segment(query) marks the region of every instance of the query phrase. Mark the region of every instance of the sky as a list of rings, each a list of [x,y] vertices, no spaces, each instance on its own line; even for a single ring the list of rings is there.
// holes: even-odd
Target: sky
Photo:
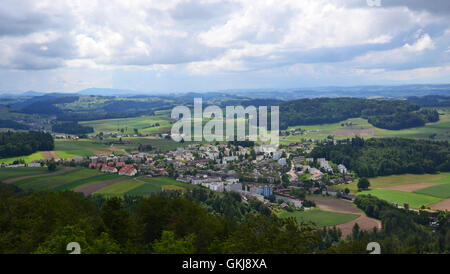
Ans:
[[[395,85],[418,83],[436,84],[449,83],[450,75],[450,0],[231,0],[227,1],[217,0],[155,0],[2,0],[0,7],[0,92],[18,92],[30,90],[45,92],[73,92],[92,87],[136,90],[150,93],[236,89],[279,88],[296,88],[326,86]]]

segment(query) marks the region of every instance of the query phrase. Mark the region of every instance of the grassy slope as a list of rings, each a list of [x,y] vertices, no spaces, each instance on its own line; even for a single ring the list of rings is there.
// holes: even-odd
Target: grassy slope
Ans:
[[[65,189],[70,189],[74,187],[78,186],[82,184],[100,180],[104,174],[97,170],[91,169],[81,168],[77,168],[73,170],[63,174],[58,174],[54,176],[38,177],[31,178],[19,181],[13,184],[23,189],[30,190],[38,191],[43,190],[49,190],[53,191]]]
[[[129,180],[113,184],[99,190],[99,191],[95,192],[95,194],[101,194],[107,196],[121,196],[130,191],[144,184],[145,183],[136,180],[130,179],[132,180]]]
[[[426,188],[416,191],[415,192],[415,193],[422,194],[445,199],[450,198],[450,183],[446,183],[448,184],[437,185]]]
[[[31,155],[15,157],[8,158],[4,158],[0,159],[0,163],[10,164],[17,160],[23,159],[27,164],[35,160],[37,160],[44,159],[44,158],[41,153],[42,152],[36,152],[32,154]]]
[[[280,144],[287,144],[300,141],[302,139],[325,139],[328,135],[333,135],[336,130],[340,129],[344,129],[348,130],[353,129],[374,129],[374,137],[394,137],[417,138],[427,138],[433,133],[437,134],[435,138],[437,140],[450,140],[450,108],[435,108],[442,114],[439,121],[435,123],[429,123],[422,127],[399,130],[389,130],[377,128],[368,123],[366,119],[356,118],[349,119],[337,123],[306,126],[301,126],[289,127],[292,128],[301,128],[310,131],[303,135],[280,137]],[[341,123],[352,122],[357,124],[356,126],[348,127],[342,127]],[[338,139],[345,139],[349,137],[338,136],[334,138]]]
[[[280,213],[280,217],[284,218],[291,217],[296,218],[297,222],[313,222],[316,226],[320,227],[327,226],[332,226],[341,224],[349,222],[357,218],[360,215],[352,214],[340,213],[324,211],[316,209],[312,210],[302,211],[286,212]]]
[[[0,171],[0,181],[12,178],[35,175],[41,174],[45,174],[49,173],[49,172],[47,168],[1,168]]]
[[[127,181],[117,183],[103,188],[96,192],[96,194],[100,194],[108,196],[121,196],[126,195],[143,196],[147,196],[158,193],[164,190],[181,190],[181,191],[195,187],[189,184],[182,183],[170,178],[166,177],[159,177],[151,178],[143,177],[139,177],[135,179],[131,179]]]
[[[125,193],[125,194],[133,196],[148,196],[159,193],[162,191],[162,188],[159,186],[153,184],[145,183],[141,185]]]
[[[55,140],[55,151],[58,157],[65,158],[69,158],[77,156],[90,156],[95,154],[102,153],[110,154],[109,146],[101,144],[95,141],[87,140],[81,139],[83,140]]]
[[[369,179],[372,188],[381,188],[391,186],[407,185],[411,184],[424,183],[450,183],[450,173],[442,173],[438,174],[423,174],[419,175],[411,174],[395,175],[387,176],[383,176]],[[357,182],[351,182],[353,183],[336,186],[336,188],[342,189],[349,188],[353,194],[357,191]]]
[[[128,118],[112,119],[108,119],[91,121],[81,122],[80,124],[93,127],[95,133],[103,132],[104,133],[129,134],[134,134],[134,128],[138,129],[140,133],[154,133],[159,132],[170,131],[170,118],[166,114],[162,114],[158,113],[157,115],[149,116],[143,116]],[[157,123],[161,124],[157,127],[151,127]],[[117,130],[119,129],[124,129],[123,133]]]
[[[359,192],[359,194],[370,194],[379,198],[387,201],[392,203],[396,203],[402,206],[404,203],[408,203],[410,207],[418,209],[422,206],[427,206],[438,202],[442,200],[441,198],[434,197],[426,195],[396,190],[380,189],[371,189],[371,190]]]

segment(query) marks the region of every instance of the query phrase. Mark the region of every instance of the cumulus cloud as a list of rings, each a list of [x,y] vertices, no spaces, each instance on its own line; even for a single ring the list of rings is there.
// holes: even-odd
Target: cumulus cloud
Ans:
[[[449,21],[449,0],[424,1],[414,0],[381,0],[381,7],[368,6],[366,0],[304,0],[300,1],[266,0],[174,0],[158,1],[82,0],[64,1],[36,0],[4,0],[0,8],[0,68],[4,70],[23,70],[27,71],[68,69],[105,70],[173,70],[177,75],[183,72],[185,76],[266,71],[292,73],[297,66],[314,67],[316,71],[340,71],[345,66],[349,75],[358,71],[400,70],[444,66],[448,63]]]

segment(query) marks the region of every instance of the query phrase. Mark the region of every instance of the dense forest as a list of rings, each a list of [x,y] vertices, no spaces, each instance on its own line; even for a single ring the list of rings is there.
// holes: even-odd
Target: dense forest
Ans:
[[[368,116],[368,122],[376,127],[381,128],[394,130],[398,130],[406,128],[419,127],[424,125],[429,122],[435,122],[439,121],[439,113],[435,110],[424,109],[414,112],[400,112],[393,114],[388,115],[384,115]]]
[[[305,99],[290,101],[280,104],[280,129],[285,129],[289,126],[322,124],[339,122],[347,119],[360,117],[368,119],[369,123],[377,127],[388,129],[399,129],[422,126],[427,122],[434,122],[440,120],[437,111],[431,110],[420,110],[418,105],[411,104],[398,100],[380,100],[353,98],[316,98],[314,99]]]
[[[370,195],[359,195],[355,200],[355,204],[365,212],[369,216],[381,220],[383,228],[380,232],[374,233],[367,233],[363,232],[355,233],[355,228],[353,238],[356,239],[365,239],[370,242],[378,242],[382,246],[383,254],[388,253],[416,254],[431,253],[450,253],[450,212],[441,212],[438,218],[439,225],[433,232],[428,226],[429,220],[426,213],[418,214],[414,212],[397,208],[385,201]]]
[[[336,145],[330,143],[322,144],[314,148],[311,155],[316,158],[320,157],[324,157],[336,163],[342,163],[348,168],[354,170],[361,177],[370,177],[409,173],[417,174],[430,173],[435,173],[439,171],[450,171],[450,148],[448,142],[438,142],[397,138],[374,138],[366,140],[357,137],[349,141],[342,142]]]
[[[356,204],[371,216],[381,219],[383,224],[383,231],[363,232],[355,226],[352,234],[345,239],[341,238],[341,232],[334,228],[315,229],[312,223],[297,223],[294,218],[280,219],[269,210],[255,210],[266,206],[258,201],[250,202],[248,206],[243,204],[239,195],[225,194],[225,200],[206,190],[201,190],[194,193],[165,192],[154,197],[130,197],[106,199],[100,196],[85,197],[81,194],[69,191],[53,193],[49,192],[25,193],[13,186],[0,183],[0,253],[67,253],[66,249],[67,243],[75,241],[80,243],[82,254],[96,253],[109,254],[117,253],[210,254],[294,254],[317,253],[367,253],[366,248],[368,242],[375,239],[383,244],[383,253],[444,253],[450,251],[450,239],[448,213],[441,213],[439,226],[434,233],[426,224],[427,218],[397,209],[378,199],[364,196],[359,196]]]
[[[42,132],[31,131],[24,133],[7,131],[9,132],[0,133],[0,158],[4,158],[27,155],[31,154],[37,151],[49,151],[54,149],[54,142],[51,134]]]
[[[53,132],[71,134],[86,134],[94,132],[94,129],[91,127],[79,125],[78,122],[60,122],[52,126],[52,130]]]

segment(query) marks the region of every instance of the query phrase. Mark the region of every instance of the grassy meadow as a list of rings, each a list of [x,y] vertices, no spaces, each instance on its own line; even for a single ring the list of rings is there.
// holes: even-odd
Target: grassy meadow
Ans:
[[[47,168],[41,167],[43,168],[1,168],[0,171],[0,181],[3,181],[9,179],[21,177],[26,176],[30,176],[50,173]]]
[[[414,184],[423,183],[450,183],[450,173],[442,173],[438,174],[410,174],[396,175],[384,176],[373,178],[369,178],[370,184],[371,184],[370,188],[382,188],[392,186],[397,186]],[[347,188],[353,193],[357,193],[357,181],[348,184],[344,184],[336,186],[336,188],[341,189]]]
[[[148,196],[159,193],[163,191],[171,191],[175,190],[184,191],[191,188],[196,187],[189,184],[182,183],[170,178],[166,177],[138,177],[125,181],[113,184],[99,190],[94,194],[99,194],[107,196],[122,196],[126,195],[141,196]]]
[[[35,191],[46,190],[52,191],[72,189],[80,185],[98,181],[114,179],[115,178],[121,178],[117,175],[113,175],[105,176],[105,174],[99,171],[94,169],[80,168],[77,168],[61,174],[57,174],[48,176],[36,177],[26,179],[15,182],[13,184],[22,189]]]
[[[377,128],[368,123],[367,119],[359,118],[352,118],[336,123],[302,126],[296,126],[288,128],[300,128],[307,131],[304,135],[288,136],[280,137],[280,144],[287,144],[300,141],[303,139],[313,139],[320,140],[325,139],[329,136],[334,136],[335,139],[344,139],[358,135],[365,138],[376,137],[380,138],[385,137],[399,137],[420,139],[427,138],[435,134],[434,139],[437,140],[450,140],[450,108],[436,108],[440,114],[440,121],[433,123],[428,123],[422,127],[398,130],[390,130]],[[349,127],[341,125],[350,122],[355,124]]]
[[[12,164],[14,161],[19,160],[24,160],[25,163],[28,164],[34,161],[44,159],[44,158],[41,152],[35,152],[35,153],[25,156],[21,156],[8,158],[4,158],[0,159],[0,163],[8,164]]]
[[[438,202],[442,200],[441,198],[420,194],[416,193],[397,190],[383,189],[370,189],[370,190],[359,192],[359,195],[364,194],[370,194],[379,198],[387,201],[392,203],[396,203],[402,206],[404,203],[408,203],[411,208],[418,209],[423,206],[427,206]]]
[[[94,128],[94,133],[98,133],[102,132],[105,134],[126,134],[133,135],[135,134],[134,129],[138,129],[139,133],[143,134],[154,133],[159,133],[166,132],[170,131],[171,126],[170,122],[171,120],[169,116],[164,112],[157,112],[157,115],[147,115],[136,117],[129,118],[109,119],[99,120],[80,122],[81,125],[89,126]],[[159,126],[155,125],[159,123]]]

